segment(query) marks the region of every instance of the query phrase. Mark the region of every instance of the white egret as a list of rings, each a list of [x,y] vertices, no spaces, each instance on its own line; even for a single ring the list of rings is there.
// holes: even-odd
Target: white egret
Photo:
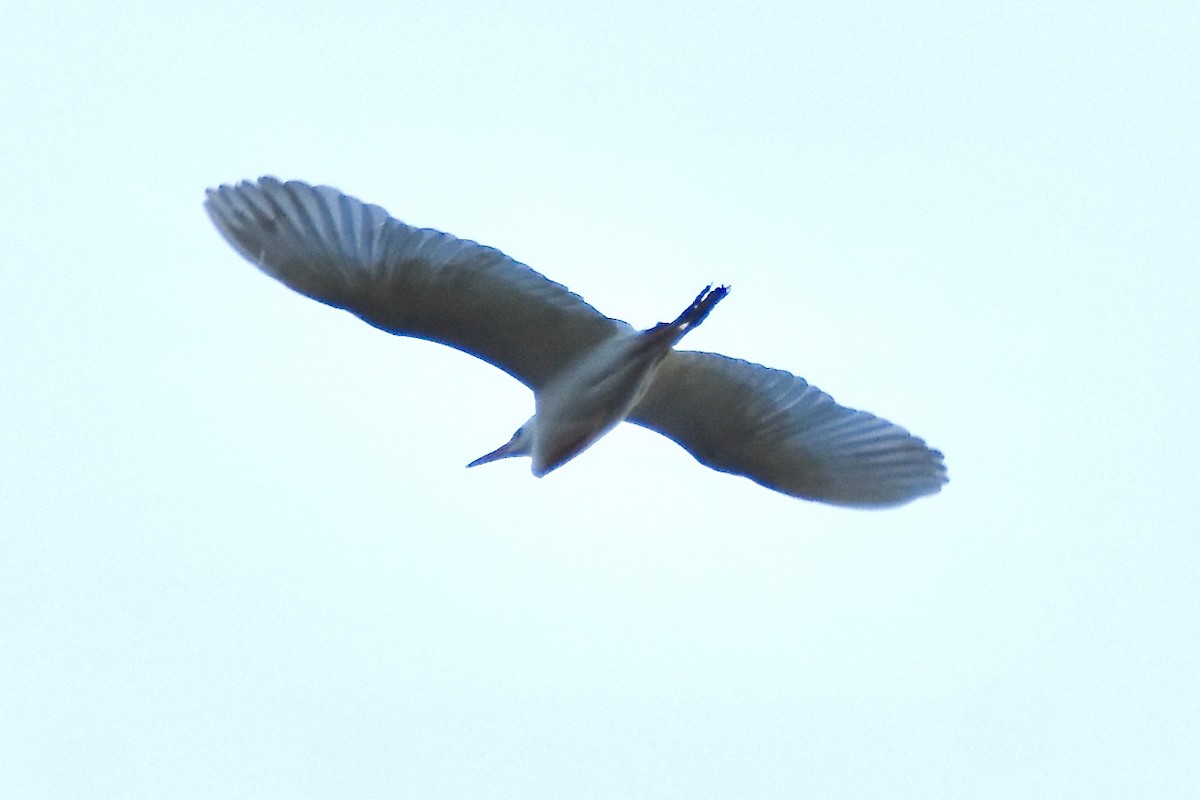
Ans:
[[[536,412],[505,445],[469,464],[474,466],[507,457],[530,456],[533,474],[540,477],[564,464],[624,420],[648,428],[677,442],[701,463],[720,471],[743,475],[764,486],[792,496],[845,506],[876,507],[896,505],[939,490],[947,479],[942,454],[898,426],[870,414],[838,405],[831,397],[790,373],[711,353],[675,350],[673,346],[726,296],[727,287],[706,288],[678,318],[643,331],[602,314],[565,288],[495,249],[433,230],[414,228],[332,188],[266,178],[207,190],[206,209],[215,226],[236,250],[267,274],[310,298],[349,311],[385,332],[443,343],[495,365],[532,389]]]

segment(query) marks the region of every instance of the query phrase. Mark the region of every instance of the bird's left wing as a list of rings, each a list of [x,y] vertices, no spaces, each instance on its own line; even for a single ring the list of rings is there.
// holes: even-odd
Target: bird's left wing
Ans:
[[[690,351],[673,351],[664,361],[646,393],[627,420],[673,439],[703,464],[720,471],[743,475],[766,487],[801,498],[845,506],[882,507],[897,505],[939,490],[947,480],[942,454],[900,427],[868,413],[840,406],[828,395],[790,373],[715,354]]]
[[[237,251],[269,275],[310,298],[349,311],[384,331],[442,343],[476,356],[496,366],[536,390],[572,360],[609,337],[630,330],[627,324],[604,316],[576,294],[495,249],[433,230],[414,228],[394,218],[378,206],[366,204],[331,187],[265,178],[208,190],[205,207],[216,228]]]

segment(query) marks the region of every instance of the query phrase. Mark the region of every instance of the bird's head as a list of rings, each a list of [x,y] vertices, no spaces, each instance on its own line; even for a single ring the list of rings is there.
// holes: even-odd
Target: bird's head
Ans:
[[[528,421],[519,428],[508,442],[495,450],[469,463],[468,468],[477,466],[506,458],[524,456],[531,456],[533,451],[535,424],[535,418],[531,417]]]

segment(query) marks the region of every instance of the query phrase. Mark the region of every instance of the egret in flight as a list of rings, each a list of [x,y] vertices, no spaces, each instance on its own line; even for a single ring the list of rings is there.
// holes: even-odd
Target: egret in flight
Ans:
[[[725,298],[728,287],[706,287],[674,321],[642,330],[604,315],[569,290],[497,250],[435,230],[415,228],[333,188],[265,177],[208,190],[205,206],[212,221],[230,245],[261,270],[301,294],[352,313],[385,332],[443,343],[493,364],[533,390],[535,411],[506,444],[468,464],[474,466],[509,457],[530,456],[534,475],[541,477],[578,455],[624,420],[670,437],[703,464],[719,471],[736,474],[788,495],[842,506],[887,507],[937,492],[947,480],[942,454],[900,427],[868,413],[844,407],[806,381],[787,372],[712,353],[678,350],[674,346]]]

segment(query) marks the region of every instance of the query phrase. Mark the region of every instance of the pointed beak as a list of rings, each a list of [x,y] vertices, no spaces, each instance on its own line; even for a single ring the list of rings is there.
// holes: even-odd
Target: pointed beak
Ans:
[[[516,437],[499,448],[470,462],[467,466],[469,468],[475,467],[509,457],[523,455],[514,451],[515,447]]]

